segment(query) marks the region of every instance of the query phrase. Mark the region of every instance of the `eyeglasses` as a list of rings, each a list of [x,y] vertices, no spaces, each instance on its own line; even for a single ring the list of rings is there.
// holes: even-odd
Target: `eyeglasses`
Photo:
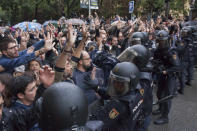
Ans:
[[[12,50],[16,48],[19,48],[19,45],[15,45],[15,46],[8,48],[8,50]]]

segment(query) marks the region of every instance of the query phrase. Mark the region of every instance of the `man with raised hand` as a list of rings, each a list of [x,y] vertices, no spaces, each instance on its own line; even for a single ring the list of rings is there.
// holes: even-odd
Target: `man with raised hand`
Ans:
[[[4,72],[8,73],[12,73],[14,72],[14,68],[26,63],[34,59],[40,55],[45,53],[53,48],[54,44],[52,43],[53,37],[52,39],[52,34],[48,32],[47,36],[45,36],[45,39],[34,44],[33,47],[32,47],[20,52],[18,51],[19,47],[19,46],[15,40],[11,38],[5,37],[0,41],[0,49],[2,53],[2,55],[0,58],[0,73],[4,73]],[[32,48],[34,49],[32,52]]]

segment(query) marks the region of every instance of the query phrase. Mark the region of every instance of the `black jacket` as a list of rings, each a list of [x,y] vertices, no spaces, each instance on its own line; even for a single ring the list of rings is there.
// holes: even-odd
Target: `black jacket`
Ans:
[[[27,131],[31,128],[37,123],[38,123],[40,116],[39,101],[41,100],[37,100],[43,93],[45,89],[41,84],[38,89],[36,94],[35,101],[33,104],[33,107],[29,109],[11,109],[5,108],[3,109],[3,113],[2,118],[0,122],[0,131]]]
[[[166,70],[167,71],[167,75],[169,76],[174,74],[175,72],[179,72],[180,70],[180,63],[179,58],[176,51],[173,49],[169,49],[165,50],[157,49],[154,54],[154,60],[159,61],[159,65],[162,65],[163,66],[163,70],[162,71]]]
[[[0,123],[0,130],[3,131],[27,131],[31,128],[38,122],[39,114],[36,108],[28,109],[29,110],[19,109],[12,109],[4,108],[3,110],[3,114],[2,119]]]
[[[137,122],[140,115],[141,110],[143,101],[142,96],[139,92],[139,91],[135,92],[131,92],[124,96],[120,97],[116,99],[110,99],[104,102],[105,104],[94,111],[93,111],[89,117],[90,120],[99,120],[103,122],[104,123],[102,131],[134,131],[134,127],[136,126],[136,122]]]

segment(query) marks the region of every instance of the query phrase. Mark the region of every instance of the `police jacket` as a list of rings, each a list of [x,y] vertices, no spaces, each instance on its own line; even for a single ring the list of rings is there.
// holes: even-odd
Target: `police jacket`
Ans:
[[[146,66],[145,68],[140,69],[141,73],[140,71],[140,78],[139,82],[141,87],[140,91],[143,95],[143,98],[144,100],[142,109],[145,116],[147,116],[151,114],[152,112],[152,105],[153,101],[152,88],[151,84],[153,80],[151,71],[153,67],[152,67],[153,65],[149,62]],[[149,68],[150,70],[149,72],[148,70]],[[146,70],[147,69],[147,72]]]
[[[175,49],[171,48],[172,49],[157,49],[154,54],[154,58],[153,58],[156,62],[157,60],[159,64],[153,66],[158,66],[155,68],[162,67],[162,71],[166,71],[167,72],[167,76],[174,75],[174,73],[179,72],[180,70],[180,63],[177,53]]]
[[[105,131],[133,131],[134,128],[138,119],[138,117],[140,114],[141,109],[143,101],[142,96],[138,91],[134,92],[131,92],[124,96],[106,101],[103,107],[101,107],[97,110],[90,116],[90,120],[99,120],[103,121],[104,124],[103,129]]]
[[[140,90],[142,94],[143,92],[143,100],[144,100],[142,109],[145,116],[147,116],[151,114],[152,112],[152,108],[153,98],[152,91],[151,82],[147,79],[140,79],[140,84],[142,88]]]
[[[192,62],[194,58],[194,47],[193,42],[191,38],[186,38],[181,41],[182,46],[183,44],[185,48],[184,47],[184,52],[183,55],[184,53],[183,60],[185,62]]]

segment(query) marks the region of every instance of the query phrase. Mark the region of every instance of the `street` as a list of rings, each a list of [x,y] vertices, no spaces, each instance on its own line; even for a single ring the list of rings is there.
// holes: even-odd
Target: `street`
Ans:
[[[197,71],[195,71],[194,75],[194,79],[192,82],[192,87],[186,86],[184,93],[184,95],[177,94],[179,95],[172,100],[172,106],[171,111],[169,115],[169,122],[168,124],[160,125],[154,125],[153,122],[158,116],[152,116],[152,120],[151,125],[149,129],[149,131],[197,131],[197,79],[196,81],[197,75]]]

